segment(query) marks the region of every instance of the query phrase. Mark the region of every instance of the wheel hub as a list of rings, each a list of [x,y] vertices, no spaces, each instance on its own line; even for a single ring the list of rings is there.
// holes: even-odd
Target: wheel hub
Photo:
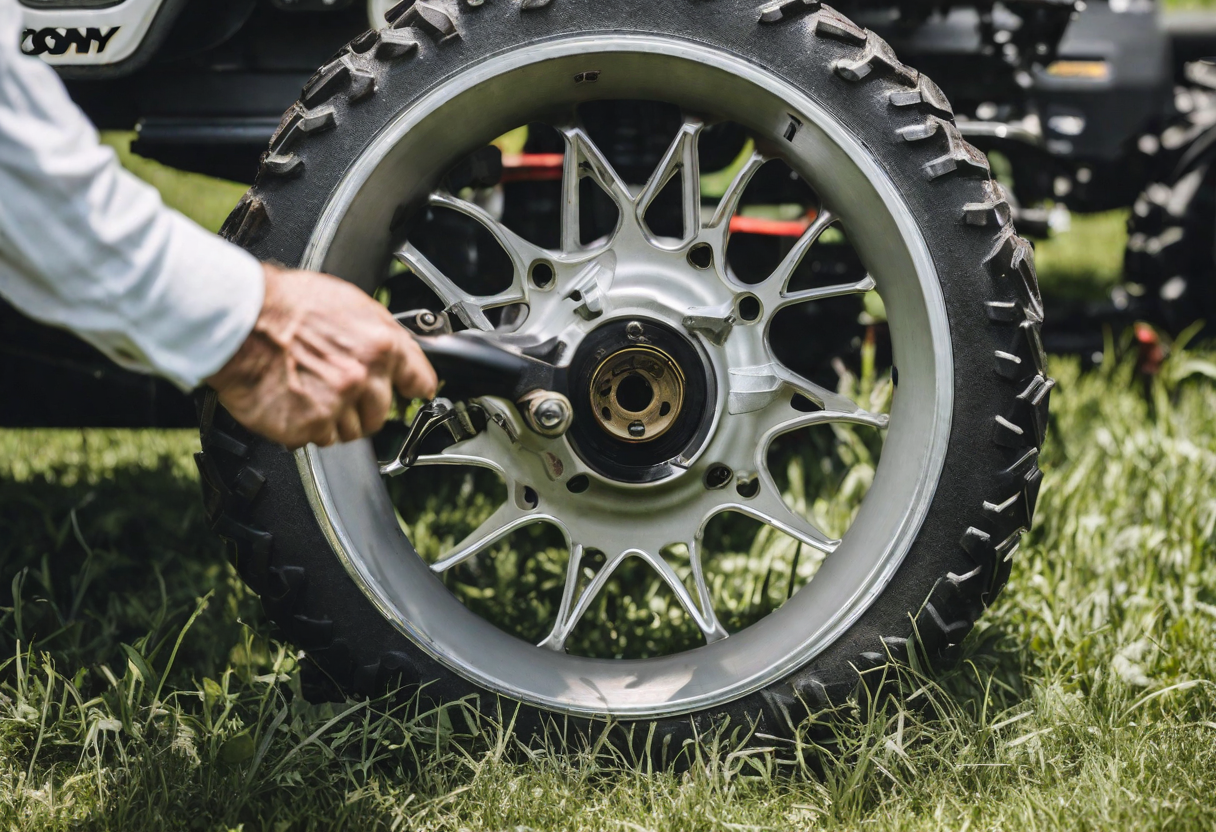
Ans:
[[[673,473],[669,461],[692,452],[706,435],[712,411],[713,374],[709,358],[686,337],[668,325],[650,317],[611,320],[589,333],[581,343],[570,366],[569,387],[576,416],[569,435],[575,449],[589,466],[611,480],[627,482],[652,482]]]
[[[604,359],[592,376],[589,394],[595,419],[601,428],[612,436],[630,443],[652,442],[667,433],[682,412],[685,386],[684,374],[671,356],[662,350],[649,346],[639,345],[624,348]]]

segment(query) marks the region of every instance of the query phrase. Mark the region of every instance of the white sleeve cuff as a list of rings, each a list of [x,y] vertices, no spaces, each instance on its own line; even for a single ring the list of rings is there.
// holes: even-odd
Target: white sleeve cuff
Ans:
[[[169,238],[156,291],[131,313],[129,333],[137,352],[131,363],[142,369],[151,369],[188,392],[226,365],[250,334],[262,309],[265,291],[263,266],[256,258],[238,247],[201,228],[173,210],[163,209],[169,216]]]

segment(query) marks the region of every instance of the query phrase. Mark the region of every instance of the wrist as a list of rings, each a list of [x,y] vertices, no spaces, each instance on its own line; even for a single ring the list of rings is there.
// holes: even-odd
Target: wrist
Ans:
[[[237,351],[221,369],[205,381],[215,389],[253,384],[262,376],[266,369],[282,351],[284,324],[283,305],[281,301],[284,270],[267,263],[263,263],[264,287],[263,304],[252,329]]]

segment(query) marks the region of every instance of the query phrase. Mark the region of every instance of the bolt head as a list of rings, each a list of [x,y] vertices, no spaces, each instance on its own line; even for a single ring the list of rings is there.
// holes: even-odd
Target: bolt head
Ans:
[[[642,324],[637,321],[630,321],[626,327],[626,335],[630,340],[635,341],[641,340],[644,334],[644,329]]]
[[[542,399],[534,407],[533,414],[538,424],[545,428],[550,429],[557,427],[566,417],[566,408],[563,402],[557,399]]]
[[[632,437],[637,438],[644,436],[646,429],[644,423],[639,420],[631,423],[628,427],[628,432]]]

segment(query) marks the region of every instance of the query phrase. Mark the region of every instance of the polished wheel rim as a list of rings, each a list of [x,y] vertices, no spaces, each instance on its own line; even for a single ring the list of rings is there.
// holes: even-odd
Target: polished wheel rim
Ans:
[[[892,577],[916,535],[940,477],[949,429],[953,386],[948,325],[933,263],[907,206],[862,146],[835,119],[795,87],[744,62],[696,44],[649,36],[606,35],[553,41],[502,54],[450,80],[401,112],[361,153],[325,208],[302,265],[331,271],[372,289],[386,252],[394,252],[467,327],[493,333],[490,309],[517,308],[508,341],[519,344],[559,340],[576,383],[582,366],[588,383],[571,391],[578,426],[559,439],[533,434],[509,401],[481,399],[487,428],[417,461],[418,468],[458,465],[491,469],[505,480],[507,499],[473,533],[429,564],[417,556],[400,530],[369,443],[301,451],[298,460],[316,513],[349,573],[385,617],[432,657],[491,691],[568,713],[658,717],[717,705],[762,687],[810,661],[856,620]],[[773,316],[787,306],[875,290],[886,302],[899,384],[889,414],[874,412],[785,368],[768,340]],[[565,138],[560,249],[535,247],[473,203],[433,187],[434,175],[507,129],[543,117]],[[542,522],[560,528],[571,554],[560,609],[540,645],[525,644],[477,616],[444,590],[437,577],[521,527]],[[725,511],[749,516],[824,554],[815,578],[772,615],[729,636],[714,612],[699,553],[706,523]],[[767,448],[776,437],[811,424],[853,423],[887,430],[883,454],[866,500],[843,538],[833,538],[787,506],[767,466]],[[666,583],[707,642],[702,648],[645,660],[617,661],[566,655],[565,641],[616,568],[628,558],[641,558]],[[787,257],[766,280],[744,285],[725,266],[730,220],[751,177],[769,158],[781,158],[815,189],[824,205]],[[487,229],[512,259],[512,284],[493,296],[475,296],[457,287],[412,244],[393,241],[388,225],[397,205],[419,199],[469,217]],[[551,116],[591,99],[664,99],[688,113],[657,169],[640,185],[624,183],[577,121]],[[761,147],[747,159],[713,211],[702,212],[696,148],[707,114],[743,124]],[[824,230],[842,224],[869,273],[860,280],[801,291],[788,289],[792,272]],[[588,177],[609,196],[620,214],[615,231],[587,247],[579,239],[579,183]],[[647,210],[661,190],[679,180],[684,234],[679,238],[654,234],[646,223]],[[604,553],[604,564],[590,581],[579,580],[580,555],[590,546]],[[691,589],[664,554],[675,544],[687,547]],[[593,63],[598,74],[594,86],[577,81]],[[531,279],[543,263],[544,287]],[[436,136],[460,136],[437,148]]]

